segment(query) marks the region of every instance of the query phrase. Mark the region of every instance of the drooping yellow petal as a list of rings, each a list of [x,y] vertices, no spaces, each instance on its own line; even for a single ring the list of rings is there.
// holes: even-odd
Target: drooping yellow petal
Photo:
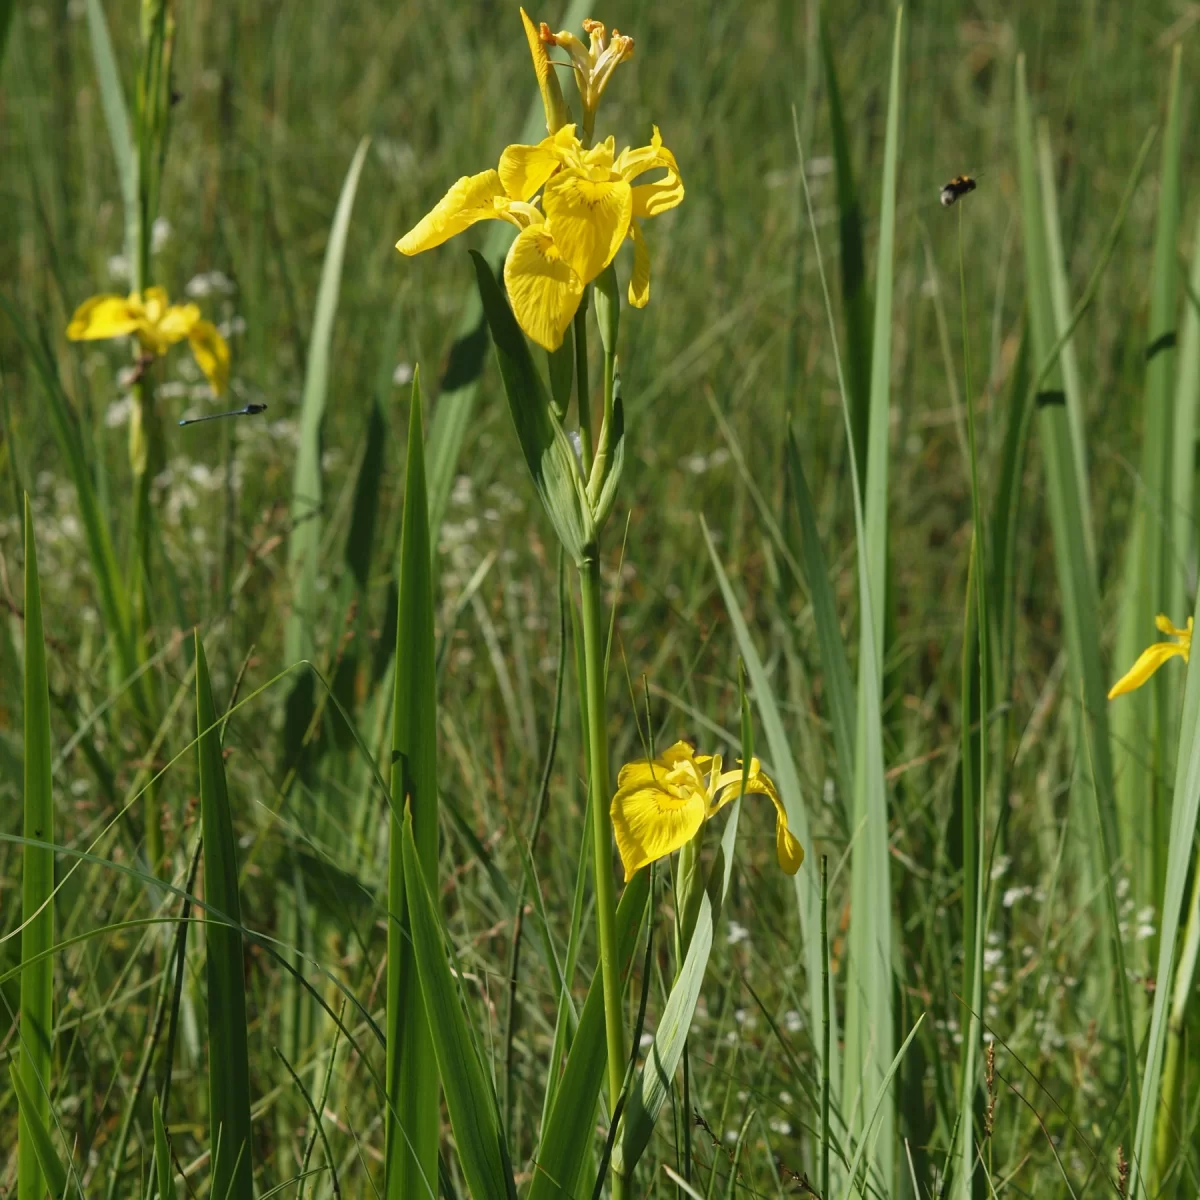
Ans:
[[[228,387],[230,358],[229,346],[213,324],[206,320],[197,320],[192,326],[188,334],[189,342],[193,355],[216,395],[221,396]]]
[[[759,759],[752,757],[748,771],[743,771],[740,764],[738,769],[722,773],[715,782],[717,798],[713,808],[714,812],[737,797],[741,790],[744,774],[746,795],[753,793],[768,795],[775,809],[776,817],[776,847],[779,866],[788,874],[795,874],[805,859],[803,847],[790,831],[784,806],[771,779],[762,771]]]
[[[574,125],[564,125],[556,134],[533,146],[517,144],[506,147],[500,158],[498,172],[506,194],[514,200],[527,201],[542,187],[551,176],[570,161],[577,146]]]
[[[401,253],[411,256],[440,245],[480,220],[489,219],[505,219],[505,213],[494,204],[497,198],[508,199],[497,170],[490,169],[475,175],[461,177],[427,215],[397,242],[396,247]]]
[[[636,784],[618,790],[612,801],[611,811],[614,833],[624,869],[626,883],[644,866],[674,852],[691,839],[704,822],[706,810],[705,796],[699,790],[676,797],[661,786]]]
[[[634,260],[633,271],[628,285],[627,296],[629,304],[636,308],[643,308],[648,304],[650,296],[650,259],[647,245],[637,220],[633,219],[630,224],[630,235],[634,248]]]
[[[545,224],[534,224],[522,231],[515,240],[505,260],[504,277],[510,302],[519,325],[530,338],[548,350],[558,349],[579,305],[584,289],[583,283],[564,258]]]
[[[92,297],[77,307],[67,328],[67,337],[72,340],[91,340],[106,339],[124,336],[134,333],[138,329],[139,315],[131,310],[126,297],[105,294]]]
[[[193,303],[169,306],[162,314],[155,327],[159,337],[168,344],[173,344],[189,336],[201,318],[198,306]]]
[[[614,171],[629,182],[652,169],[666,169],[666,175],[657,181],[633,187],[634,217],[653,217],[676,206],[684,199],[684,189],[676,160],[672,152],[663,145],[659,129],[655,125],[650,146],[624,149],[614,164]]]
[[[1159,613],[1156,618],[1156,628],[1161,632],[1181,639],[1181,643],[1184,647],[1184,657],[1186,662],[1189,653],[1193,629],[1194,618],[1189,616],[1186,628],[1181,629],[1174,626],[1166,615]]]
[[[556,175],[546,184],[542,203],[548,224],[561,254],[584,284],[593,281],[611,261],[627,234],[632,214],[632,191],[628,183],[619,179],[600,181],[588,179],[577,170],[567,170]]]
[[[545,110],[548,134],[553,135],[569,121],[569,115],[556,73],[549,60],[545,42],[522,7],[520,13],[530,50],[539,89]]]
[[[1178,656],[1187,659],[1189,647],[1173,642],[1159,642],[1151,646],[1141,654],[1131,669],[1113,685],[1108,694],[1110,700],[1118,696],[1132,691],[1141,686],[1170,658]]]

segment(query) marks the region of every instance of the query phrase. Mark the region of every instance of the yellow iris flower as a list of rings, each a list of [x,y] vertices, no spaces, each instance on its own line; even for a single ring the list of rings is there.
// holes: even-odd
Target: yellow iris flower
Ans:
[[[707,820],[740,794],[743,777],[743,767],[722,773],[722,756],[696,755],[688,742],[678,742],[652,761],[638,760],[622,767],[610,813],[627,883],[643,867],[685,846]],[[804,860],[804,850],[788,828],[786,812],[771,780],[762,771],[758,758],[752,758],[745,783],[745,792],[766,794],[776,809],[776,848],[779,865],[787,874],[795,874]]]
[[[67,329],[67,336],[72,340],[94,340],[132,336],[136,338],[142,355],[152,359],[163,356],[171,345],[187,339],[197,363],[217,396],[228,387],[230,358],[229,347],[214,325],[201,317],[199,308],[195,304],[169,305],[166,291],[159,287],[149,287],[142,293],[135,292],[126,297],[115,295],[100,295],[92,297],[77,308]]]
[[[615,157],[612,137],[586,150],[569,123],[536,145],[509,145],[501,156],[499,168],[460,178],[440,202],[396,244],[402,254],[413,255],[438,246],[482,219],[506,220],[520,230],[505,260],[504,279],[516,319],[528,337],[550,351],[559,348],[586,288],[609,265],[626,239],[634,244],[634,264],[627,297],[632,307],[645,307],[650,296],[650,260],[638,218],[653,217],[680,204],[685,193],[673,153],[664,146],[657,126],[649,146],[625,149]],[[656,181],[635,186],[633,180],[657,168],[667,173]]]
[[[1147,648],[1139,657],[1133,666],[1108,692],[1108,699],[1130,692],[1143,685],[1169,658],[1180,656],[1186,663],[1189,659],[1194,618],[1188,617],[1186,628],[1176,628],[1164,614],[1159,614],[1156,620],[1156,627],[1162,633],[1179,640],[1171,642],[1158,642]]]

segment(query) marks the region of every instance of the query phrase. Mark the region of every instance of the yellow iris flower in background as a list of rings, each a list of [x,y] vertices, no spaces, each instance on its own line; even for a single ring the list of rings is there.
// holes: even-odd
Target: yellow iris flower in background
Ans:
[[[611,808],[613,827],[627,882],[644,866],[668,855],[686,845],[708,819],[739,795],[743,779],[742,767],[722,773],[722,756],[696,755],[688,742],[678,742],[652,761],[640,760],[622,766]],[[771,780],[762,771],[758,758],[752,758],[746,775],[745,792],[766,794],[776,809],[776,848],[779,865],[787,874],[795,874],[804,860],[804,850],[788,828],[786,812]]]
[[[504,279],[515,316],[527,336],[548,350],[558,349],[579,305],[586,286],[601,274],[627,239],[634,245],[634,264],[627,297],[633,307],[645,307],[650,295],[650,260],[638,218],[654,217],[680,204],[685,193],[674,156],[664,145],[656,126],[649,146],[625,149],[615,157],[612,137],[586,150],[569,123],[536,145],[511,145],[503,152],[498,169],[460,178],[430,212],[396,244],[402,254],[413,255],[438,246],[482,219],[506,220],[520,230],[505,260]],[[660,180],[635,186],[633,181],[655,168],[666,171]]]
[[[92,297],[77,308],[67,329],[67,336],[72,340],[94,340],[134,336],[144,357],[155,358],[163,356],[171,345],[187,339],[197,363],[217,396],[226,391],[229,379],[230,352],[228,345],[212,323],[202,318],[196,304],[169,305],[166,291],[159,287],[149,287],[142,293],[135,292],[126,297],[115,295],[100,295]]]
[[[1188,617],[1186,628],[1176,628],[1164,614],[1159,614],[1156,619],[1156,626],[1160,632],[1179,640],[1171,642],[1158,642],[1147,648],[1139,657],[1133,666],[1111,689],[1107,695],[1110,700],[1118,696],[1132,691],[1141,686],[1169,659],[1178,656],[1188,663],[1190,652],[1194,618]]]

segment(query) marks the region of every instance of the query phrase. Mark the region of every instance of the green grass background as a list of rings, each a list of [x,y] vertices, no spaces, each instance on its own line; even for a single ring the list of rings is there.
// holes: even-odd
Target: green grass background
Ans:
[[[376,695],[391,653],[410,368],[419,363],[430,404],[472,275],[464,239],[410,261],[391,247],[458,176],[491,166],[522,123],[533,81],[515,7],[468,3],[214,4],[198,0],[179,9],[173,120],[153,277],[180,298],[192,278],[220,270],[233,288],[198,302],[231,332],[235,403],[267,402],[263,417],[177,429],[175,418],[214,410],[183,347],[156,378],[170,461],[154,492],[164,554],[154,574],[151,685],[166,716],[157,765],[189,745],[190,626],[204,628],[219,712],[243,667],[243,697],[281,672],[291,599],[285,563],[300,394],[324,246],[343,178],[361,136],[373,137],[350,222],[323,437],[325,497],[315,659],[373,746]],[[820,238],[835,277],[839,241],[829,122],[811,3],[616,5],[594,14],[636,38],[636,57],[616,73],[600,115],[620,144],[644,144],[657,123],[688,188],[683,206],[651,224],[652,304],[622,321],[622,378],[629,417],[624,485],[603,570],[618,607],[610,692],[615,763],[636,755],[643,674],[659,743],[689,733],[730,750],[738,743],[737,650],[697,519],[705,515],[772,677],[816,833],[804,871],[830,855],[833,970],[845,954],[846,840],[811,610],[767,535],[713,406],[722,412],[756,486],[784,514],[786,422],[794,420],[846,631],[858,621],[850,482],[834,364],[799,180],[791,107],[799,113]],[[906,11],[893,316],[889,629],[884,700],[900,1036],[929,1013],[902,1067],[900,1121],[921,1195],[936,1189],[955,1126],[962,946],[958,777],[962,620],[971,532],[969,482],[962,441],[957,215],[938,206],[940,185],[963,171],[980,179],[963,210],[968,326],[984,490],[995,480],[1025,302],[1013,123],[1015,54],[1025,51],[1035,113],[1049,120],[1070,291],[1081,294],[1147,128],[1162,121],[1171,46],[1183,42],[1182,254],[1194,224],[1194,12],[1174,4],[1022,3],[915,3]],[[1022,478],[1008,832],[993,864],[984,1021],[998,1039],[995,1132],[984,1152],[991,1184],[1024,1195],[1112,1193],[1125,1092],[1113,993],[1094,968],[1107,936],[1103,895],[1085,867],[1092,808],[1071,808],[1071,703],[1037,435]],[[553,534],[534,501],[490,356],[437,545],[440,737],[443,902],[483,1046],[501,1072],[510,912],[489,866],[515,886],[550,725],[558,625]],[[17,5],[0,74],[0,290],[52,345],[119,548],[129,474],[114,345],[68,345],[63,332],[74,305],[97,291],[121,291],[122,209],[81,2]],[[224,733],[246,925],[307,956],[300,969],[337,1011],[336,979],[376,1015],[383,1008],[385,816],[343,722],[327,708],[302,746],[285,680],[238,711]],[[54,725],[58,841],[83,850],[124,802],[147,745],[104,709],[113,683],[78,510],[37,380],[11,324],[0,320],[0,833],[21,832],[21,489],[33,496]],[[747,804],[737,867],[690,1045],[693,1101],[724,1148],[752,1111],[738,1170],[682,1110],[664,1112],[649,1157],[674,1165],[682,1139],[732,1194],[789,1195],[789,1173],[815,1172],[812,1048],[795,906],[775,864],[766,806]],[[112,1157],[152,1020],[170,932],[124,924],[155,913],[167,897],[102,863],[84,862],[57,895],[58,938],[116,925],[57,956],[54,1113],[88,1194],[134,1195],[148,1175],[153,1133],[146,1094],[123,1165]],[[1110,644],[1139,449],[1150,266],[1157,198],[1155,150],[1096,300],[1074,338],[1084,389],[1104,638]],[[318,1094],[333,1044],[332,1022],[253,944],[247,948],[252,1093],[260,1193],[299,1174],[310,1114],[274,1046]],[[893,14],[884,4],[831,4],[828,18],[873,265]],[[565,929],[583,831],[582,736],[569,698],[537,868],[553,926]],[[345,1195],[368,1195],[380,1172],[382,1102],[343,1041],[329,1081],[327,1132]],[[202,970],[194,953],[185,976],[168,1120],[178,1164],[208,1178]],[[510,1119],[517,1172],[529,1167],[553,1018],[549,979],[536,953],[523,956]],[[165,836],[181,886],[198,822],[191,754],[164,776]],[[362,460],[381,445],[367,581],[355,590],[346,554]],[[18,961],[20,846],[0,842],[0,971]],[[1141,988],[1156,924],[1117,883],[1129,961]],[[0,1188],[15,1188],[16,1097],[0,1081]],[[1195,1189],[1194,1070],[1187,1078],[1178,1174],[1185,1194]],[[105,5],[130,90],[137,5]],[[140,810],[136,805],[96,853],[135,865]],[[0,1054],[13,1050],[17,980],[0,984]],[[362,1019],[352,1026],[377,1072],[383,1060]],[[670,978],[651,985],[652,1019]]]

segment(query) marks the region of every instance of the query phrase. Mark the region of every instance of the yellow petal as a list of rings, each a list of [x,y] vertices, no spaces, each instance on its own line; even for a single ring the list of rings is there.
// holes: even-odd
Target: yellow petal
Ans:
[[[613,166],[615,149],[615,138],[610,134],[605,140],[597,144],[583,154],[582,162],[586,166],[600,173],[592,177],[603,179],[611,172]]]
[[[543,224],[534,224],[522,231],[515,240],[506,258],[504,276],[510,302],[519,325],[530,338],[548,350],[558,349],[579,305],[583,292],[583,283],[562,256],[554,239]]]
[[[1108,696],[1110,700],[1120,695],[1130,692],[1143,685],[1168,659],[1178,656],[1187,658],[1187,648],[1178,643],[1168,642],[1159,642],[1151,646],[1141,654],[1131,669],[1110,689]]]
[[[170,306],[162,314],[156,325],[156,332],[161,339],[168,344],[173,344],[189,336],[200,319],[200,311],[197,305],[189,303],[185,305]]]
[[[494,205],[496,198],[507,198],[498,173],[493,168],[475,175],[461,177],[447,192],[434,208],[395,245],[400,252],[410,256],[440,245],[480,220],[487,219],[504,219],[504,213]]]
[[[662,179],[633,188],[634,206],[633,215],[638,218],[655,216],[678,205],[684,199],[684,190],[676,160],[672,152],[663,146],[659,129],[655,126],[651,143],[648,147],[630,148],[623,151],[614,164],[614,171],[629,182],[646,172],[658,168],[665,169],[667,173]]]
[[[638,222],[635,218],[630,224],[630,235],[634,248],[634,260],[633,271],[629,282],[627,294],[629,304],[633,307],[642,308],[648,304],[650,296],[650,262],[648,248]]]
[[[803,847],[790,831],[785,808],[771,780],[761,769],[760,761],[754,756],[746,774],[745,793],[766,794],[770,799],[776,811],[776,847],[779,866],[788,874],[795,874],[805,859]],[[736,798],[740,791],[743,774],[739,764],[739,769],[726,772],[720,775],[716,782],[715,789],[718,793],[714,811]]]
[[[547,222],[562,255],[585,285],[594,280],[613,258],[627,234],[632,214],[632,191],[628,183],[619,179],[597,181],[586,178],[577,170],[567,170],[555,175],[546,185],[543,195],[543,207]]]
[[[695,792],[679,799],[656,785],[639,785],[619,789],[612,802],[611,811],[613,827],[627,882],[644,866],[677,850],[693,837],[705,819],[706,800],[701,792]]]
[[[498,173],[506,193],[514,200],[527,201],[542,187],[551,176],[568,162],[570,153],[577,145],[574,125],[565,125],[554,135],[533,146],[517,144],[506,147],[500,158]]]
[[[213,324],[205,320],[198,320],[192,325],[188,336],[193,355],[217,396],[223,394],[227,388],[229,379],[230,351],[227,343]]]
[[[569,115],[556,73],[549,60],[545,45],[539,32],[522,7],[520,13],[527,39],[545,111],[548,133],[553,135],[569,121]]]
[[[139,322],[138,315],[131,311],[127,298],[115,295],[97,295],[82,303],[76,310],[67,328],[67,337],[72,340],[88,340],[105,339],[129,335],[137,330]]]

